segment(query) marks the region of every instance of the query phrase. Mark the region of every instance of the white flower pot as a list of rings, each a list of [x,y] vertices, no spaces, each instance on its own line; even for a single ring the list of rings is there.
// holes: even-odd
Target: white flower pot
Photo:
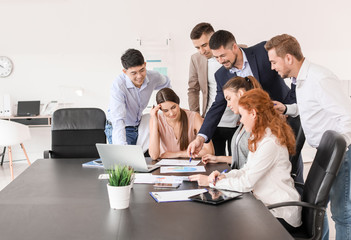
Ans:
[[[109,197],[110,207],[113,209],[124,209],[129,207],[130,195],[131,185],[125,186],[110,186],[108,183],[107,185],[108,193]]]

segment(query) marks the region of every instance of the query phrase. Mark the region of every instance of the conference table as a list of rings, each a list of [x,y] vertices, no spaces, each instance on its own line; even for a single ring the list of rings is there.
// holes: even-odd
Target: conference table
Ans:
[[[103,169],[81,167],[83,163],[93,159],[40,159],[36,161],[19,176],[0,192],[0,238],[5,240],[20,239],[48,239],[52,240],[61,239],[176,239],[242,239],[246,240],[255,239],[293,239],[263,204],[250,193],[246,193],[239,199],[233,200],[217,206],[188,201],[180,202],[157,203],[148,192],[161,190],[155,190],[152,184],[135,184],[132,190],[129,209],[117,210],[110,209],[106,185],[108,180],[99,180],[98,175],[105,173]],[[227,164],[207,164],[206,168],[207,174],[217,169],[221,171],[226,168]],[[183,182],[179,189],[201,188],[194,182]],[[152,174],[159,174],[159,169]]]

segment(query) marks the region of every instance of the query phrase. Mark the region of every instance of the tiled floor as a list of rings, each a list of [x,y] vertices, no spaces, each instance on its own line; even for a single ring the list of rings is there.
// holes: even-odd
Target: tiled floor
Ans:
[[[11,181],[11,177],[10,173],[9,164],[6,156],[5,161],[3,166],[0,166],[0,190],[7,186]],[[305,180],[310,168],[312,159],[314,158],[315,150],[307,146],[305,146],[302,153],[304,161],[304,176]],[[20,157],[14,159],[20,159],[13,162],[14,169],[14,173],[15,177],[21,174],[28,166],[27,161]],[[43,150],[49,149],[46,143],[42,149],[34,149],[34,151],[29,151],[27,150],[29,157],[32,163],[36,159],[42,158],[43,154]],[[335,232],[334,223],[330,217],[331,215],[328,206],[328,216],[329,222],[330,240],[335,240]]]

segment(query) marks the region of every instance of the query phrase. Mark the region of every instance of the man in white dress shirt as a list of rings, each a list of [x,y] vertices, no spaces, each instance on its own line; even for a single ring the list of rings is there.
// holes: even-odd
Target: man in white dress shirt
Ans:
[[[350,99],[344,91],[341,81],[329,70],[321,66],[312,63],[305,59],[303,55],[299,44],[295,38],[287,34],[284,34],[274,37],[266,43],[265,47],[268,52],[269,59],[271,63],[272,69],[276,70],[282,78],[290,77],[296,86],[296,92],[297,104],[287,105],[276,102],[276,109],[285,114],[293,116],[300,115],[302,126],[308,143],[313,147],[318,147],[323,133],[327,130],[333,130],[343,135],[347,143],[348,149],[330,194],[331,208],[332,218],[335,222],[336,234],[336,240],[343,240],[351,239],[351,198],[350,194],[351,160],[351,103]],[[328,227],[323,227],[324,234],[323,239],[328,239]]]

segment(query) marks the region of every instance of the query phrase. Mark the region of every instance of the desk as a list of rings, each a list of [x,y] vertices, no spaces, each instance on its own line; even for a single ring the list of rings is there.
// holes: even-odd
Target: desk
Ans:
[[[0,229],[1,239],[48,239],[52,240],[61,239],[95,239],[146,239],[192,239],[248,239],[293,239],[261,202],[257,200],[250,194],[244,194],[243,198],[215,206],[192,202],[156,203],[148,193],[155,190],[152,185],[134,184],[131,194],[130,208],[123,210],[113,210],[109,208],[106,184],[108,180],[97,180],[98,175],[104,170],[95,168],[82,168],[81,164],[92,159],[41,159],[36,161],[18,177],[0,192]],[[182,188],[197,188],[197,183],[186,182],[182,184]],[[213,165],[205,167],[208,172],[219,167],[223,169],[225,165]]]
[[[51,126],[51,120],[52,116],[50,115],[41,115],[37,116],[25,116],[21,117],[17,116],[1,116],[0,119],[12,121],[17,122],[22,124],[27,125],[30,127],[44,127]]]

